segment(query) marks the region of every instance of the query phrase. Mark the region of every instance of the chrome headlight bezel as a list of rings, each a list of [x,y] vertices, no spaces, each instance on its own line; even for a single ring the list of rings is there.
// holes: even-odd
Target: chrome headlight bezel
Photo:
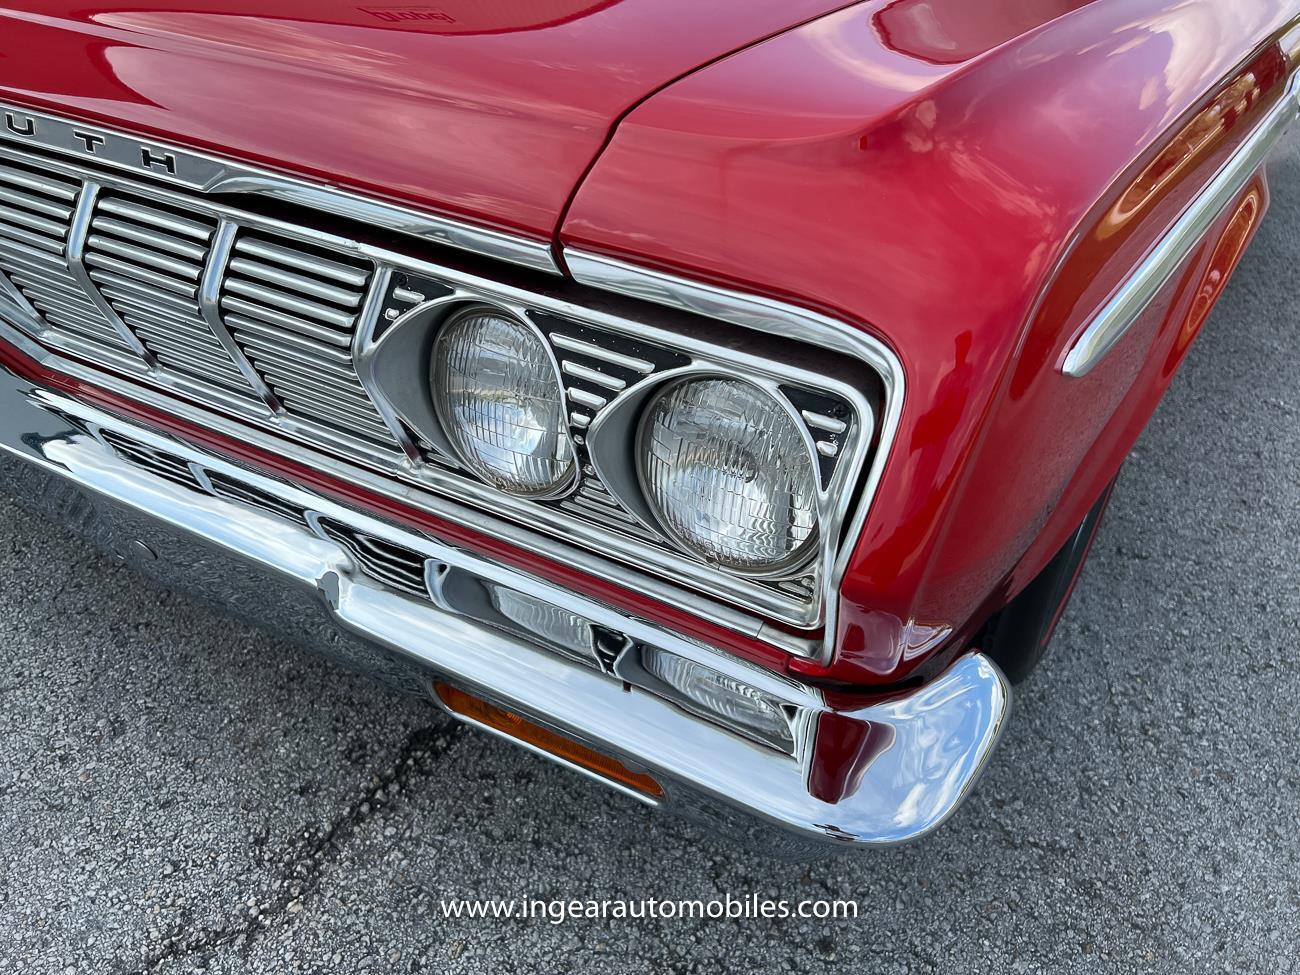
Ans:
[[[427,367],[439,332],[467,308],[488,307],[534,329],[545,341],[566,394],[568,431],[578,459],[573,479],[556,491],[533,497],[512,496],[479,481],[487,503],[541,524],[565,521],[567,538],[733,605],[734,626],[746,626],[744,613],[755,611],[788,627],[811,628],[823,625],[831,599],[828,584],[843,553],[841,530],[874,435],[877,415],[871,392],[854,382],[851,360],[841,360],[840,368],[821,367],[823,353],[801,354],[762,342],[750,349],[729,347],[707,332],[690,335],[644,323],[632,324],[577,308],[539,309],[519,298],[509,299],[461,286],[434,296],[387,321],[363,364],[374,387],[384,391],[396,414],[420,437],[424,462],[419,469],[444,484],[454,468],[478,480],[450,441],[434,403]],[[794,423],[816,475],[816,538],[776,565],[741,567],[707,561],[663,524],[648,501],[638,469],[636,446],[640,420],[648,403],[674,384],[708,378],[742,381],[771,399]],[[799,653],[799,636],[772,635]]]

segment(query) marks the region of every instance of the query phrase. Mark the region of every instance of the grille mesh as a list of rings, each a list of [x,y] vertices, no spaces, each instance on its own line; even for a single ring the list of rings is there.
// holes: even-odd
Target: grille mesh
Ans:
[[[98,199],[84,258],[91,280],[119,317],[166,369],[250,398],[252,394],[238,366],[205,321],[199,307],[198,292],[218,221],[205,215],[180,211],[114,194]]]
[[[64,349],[76,348],[79,343],[88,343],[92,348],[130,354],[130,349],[114,327],[87,296],[70,271],[66,258],[68,232],[81,187],[78,181],[7,160],[0,163],[0,268],[49,328],[43,338],[54,347]]]
[[[396,442],[365,391],[353,367],[351,347],[371,272],[367,265],[317,253],[300,244],[244,232],[236,240],[222,288],[221,307],[224,322],[243,351],[289,415],[335,427],[374,443],[395,448]]]

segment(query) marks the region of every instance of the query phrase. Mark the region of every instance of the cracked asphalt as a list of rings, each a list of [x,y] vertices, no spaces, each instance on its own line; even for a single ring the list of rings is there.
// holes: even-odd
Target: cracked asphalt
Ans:
[[[885,971],[1300,972],[1300,757],[1297,548],[1300,531],[1300,403],[1296,269],[1300,264],[1300,141],[1293,139],[1274,163],[1274,209],[1228,293],[1124,471],[1107,520],[1045,667],[1018,693],[1012,724],[976,794],[941,831],[913,846],[799,866],[764,861],[481,734],[455,728],[430,709],[214,612],[158,591],[6,501],[0,514],[0,973],[527,972]],[[499,921],[443,918],[438,903],[448,897],[714,898],[755,894],[776,898],[851,898],[861,905],[855,921]]]

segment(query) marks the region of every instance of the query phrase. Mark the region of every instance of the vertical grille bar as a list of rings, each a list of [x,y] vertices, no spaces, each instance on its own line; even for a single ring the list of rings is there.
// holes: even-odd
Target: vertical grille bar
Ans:
[[[43,171],[37,160],[0,159],[0,281],[0,296],[8,318],[45,344],[55,348],[110,361],[114,367],[143,370],[143,361],[122,338],[121,333],[103,316],[69,268],[66,256],[71,223],[83,185],[79,178]]]
[[[44,327],[40,315],[17,286],[12,283],[4,270],[0,267],[0,300],[7,301],[12,305],[25,317],[29,317],[31,326],[43,331]]]
[[[387,280],[388,272],[367,260],[288,237],[240,227],[219,285],[218,308],[224,327],[283,408],[279,421],[292,429],[304,421],[346,441],[408,456],[405,431],[390,410],[384,414],[358,376],[354,354],[359,330],[372,332],[384,297],[377,281]]]
[[[85,251],[100,186],[92,181],[84,181],[69,227],[66,251],[66,258],[69,271],[81,286],[87,296],[119,335],[128,348],[141,358],[151,370],[159,368],[155,357],[119,316],[91,279],[84,261]]]
[[[209,265],[221,222],[220,218],[181,206],[106,187],[98,195],[82,262],[99,293],[160,363],[160,379],[201,385],[225,403],[238,403],[238,408],[266,409],[232,354],[206,320],[200,305],[200,290]]]
[[[391,268],[382,268],[372,277],[353,339],[352,351],[355,370],[362,387],[382,419],[411,463],[422,463],[422,455],[376,382],[373,371],[374,337],[392,275]]]
[[[222,283],[239,228],[231,221],[223,219],[218,226],[200,284],[198,299],[202,315],[208,326],[224,347],[252,388],[274,417],[284,414],[283,406],[247,358],[222,320],[219,308]]]

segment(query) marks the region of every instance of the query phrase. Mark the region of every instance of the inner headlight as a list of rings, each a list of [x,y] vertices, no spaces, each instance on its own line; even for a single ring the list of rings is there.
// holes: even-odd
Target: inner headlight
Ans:
[[[664,530],[682,545],[709,563],[744,571],[775,571],[795,566],[807,557],[816,538],[816,482],[813,462],[796,421],[772,396],[749,382],[723,378],[684,380],[668,387],[649,404],[641,420],[638,454],[639,470],[648,501]]]
[[[442,327],[435,343],[432,367],[433,397],[442,426],[464,463],[488,483],[511,494],[531,497],[547,495],[561,488],[573,475],[575,460],[565,423],[563,390],[542,338],[525,324],[493,308],[478,306],[459,312]]]

